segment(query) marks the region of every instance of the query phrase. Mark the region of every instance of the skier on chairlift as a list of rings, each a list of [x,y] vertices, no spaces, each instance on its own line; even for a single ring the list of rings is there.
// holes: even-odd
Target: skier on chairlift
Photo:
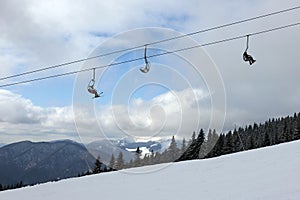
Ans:
[[[87,87],[88,92],[95,95],[94,98],[96,98],[100,97],[100,96],[103,92],[100,93],[100,95],[94,87],[95,83],[95,67],[93,70],[93,77],[89,83]]]

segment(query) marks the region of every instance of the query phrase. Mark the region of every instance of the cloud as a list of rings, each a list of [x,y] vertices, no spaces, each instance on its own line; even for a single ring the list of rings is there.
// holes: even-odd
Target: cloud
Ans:
[[[30,70],[39,66],[51,65],[85,57],[99,44],[109,37],[117,33],[131,29],[147,26],[157,26],[168,27],[172,24],[178,23],[187,18],[189,14],[188,10],[191,8],[192,2],[188,3],[180,2],[175,4],[171,1],[144,1],[130,0],[125,3],[122,1],[84,1],[80,0],[75,3],[69,0],[40,2],[33,0],[19,1],[14,0],[10,1],[0,1],[0,49],[5,49],[9,51],[14,51],[19,55],[13,54],[9,55],[16,59],[21,57],[24,61],[22,70]],[[1,63],[1,68],[7,67],[7,63]],[[15,66],[12,61],[11,65]]]
[[[45,107],[35,106],[30,100],[10,91],[1,89],[0,92],[0,109],[5,114],[0,117],[1,136],[0,141],[14,141],[19,139],[40,140],[48,140],[62,138],[69,138],[79,140],[79,136],[82,141],[90,141],[100,139],[104,137],[113,138],[121,138],[125,136],[142,137],[164,137],[173,135],[190,136],[193,130],[198,130],[199,126],[194,119],[199,117],[202,114],[199,105],[209,97],[209,94],[199,89],[187,89],[175,92],[167,92],[157,96],[147,101],[139,98],[133,99],[130,105],[119,105],[105,106],[98,110],[92,111],[86,107],[76,108],[76,115],[74,115],[72,106],[62,107]],[[201,121],[200,126],[209,122],[209,118]],[[94,112],[96,113],[96,118],[92,117]],[[99,128],[103,134],[99,134]],[[76,116],[76,125],[74,121]]]
[[[131,100],[128,105],[109,105],[104,107],[98,108],[99,112],[96,111],[96,116],[104,134],[113,137],[120,137],[128,135],[139,138],[140,137],[163,137],[175,135],[186,136],[190,136],[192,132],[199,129],[204,126],[208,128],[210,119],[209,108],[205,105],[201,105],[203,101],[207,101],[210,97],[208,93],[200,89],[185,89],[181,91],[168,91],[149,100],[145,100],[138,98]],[[201,117],[201,123],[197,120]]]
[[[73,138],[78,139],[74,122],[74,118],[73,111],[71,106],[65,107],[49,107],[45,108],[33,105],[33,104],[30,100],[25,98],[18,94],[6,90],[0,89],[0,107],[1,113],[0,120],[1,134],[0,139],[2,142],[19,140],[29,139],[30,140],[48,140],[62,138]]]
[[[9,123],[18,124],[23,124],[21,123],[30,124],[39,123],[42,119],[43,117],[41,112],[42,108],[33,105],[30,100],[22,98],[20,95],[17,95],[9,91],[5,90],[0,90],[0,102],[1,112],[3,113],[0,117],[0,121]]]

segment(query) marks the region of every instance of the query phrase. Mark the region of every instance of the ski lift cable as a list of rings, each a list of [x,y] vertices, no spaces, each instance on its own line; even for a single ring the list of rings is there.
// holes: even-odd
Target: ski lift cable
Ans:
[[[206,32],[223,28],[239,24],[247,22],[252,21],[259,19],[264,18],[275,15],[280,14],[298,9],[300,8],[300,6],[296,6],[288,9],[278,11],[266,14],[261,15],[254,17],[245,19],[230,23],[205,29],[194,32],[189,33],[178,36],[172,38],[156,41],[157,42],[148,43],[148,45],[151,45],[160,43],[181,38],[198,34]]]
[[[166,55],[175,53],[189,50],[202,47],[209,46],[221,43],[227,42],[244,38],[248,36],[252,36],[269,33],[271,32],[280,30],[293,27],[298,26],[300,25],[300,21],[296,23],[290,24],[284,26],[276,27],[274,28],[252,33],[233,37],[215,41],[201,44],[193,46],[183,48],[171,51],[167,51],[162,53],[155,54],[147,56],[147,58],[152,58]],[[96,66],[94,66],[90,68],[73,71],[59,74],[32,79],[16,82],[0,85],[0,88],[5,87],[22,84],[37,81],[53,78],[69,75],[76,74],[82,72],[104,68],[123,64],[130,63],[145,59],[143,55],[142,57],[140,57],[128,60],[117,62],[112,63],[108,65]]]
[[[128,48],[114,51],[91,57],[76,60],[59,64],[46,67],[42,68],[13,75],[0,78],[0,80],[4,80],[17,77],[35,73],[43,71],[61,67],[90,60],[115,54],[123,52],[141,48],[145,46],[146,45],[152,45],[161,43],[182,38],[206,32],[223,28],[228,27],[235,25],[252,21],[272,16],[300,9],[300,6],[296,6],[294,7],[274,12],[261,15],[229,23],[209,28],[189,33],[178,36],[173,37],[144,44],[133,47]]]
[[[118,62],[107,65],[100,66],[84,69],[74,71],[63,73],[53,75],[49,76],[41,77],[27,80],[16,82],[0,85],[0,88],[5,87],[16,85],[23,84],[36,81],[40,81],[42,80],[54,78],[64,76],[76,74],[78,73],[90,71],[96,69],[106,68],[112,66],[119,65],[136,61],[143,59],[145,58],[143,57],[141,58],[137,58],[129,60],[121,61],[123,62]]]

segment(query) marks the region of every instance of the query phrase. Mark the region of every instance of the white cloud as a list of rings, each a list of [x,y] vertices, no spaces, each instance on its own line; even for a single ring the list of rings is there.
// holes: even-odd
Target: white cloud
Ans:
[[[1,133],[0,140],[3,142],[11,141],[28,139],[29,140],[55,140],[59,138],[65,138],[78,139],[75,125],[74,121],[74,117],[73,110],[71,106],[65,107],[51,107],[45,108],[33,105],[33,104],[30,100],[25,98],[18,94],[6,90],[0,89],[0,108],[1,112],[0,121],[0,127]],[[89,125],[89,122],[82,118],[83,119],[77,123]],[[87,132],[92,130],[91,129],[87,129]]]
[[[16,59],[21,56],[25,61],[22,70],[35,68],[39,66],[51,65],[85,57],[98,45],[107,38],[119,32],[126,31],[130,29],[148,26],[169,26],[168,23],[173,23],[189,15],[188,11],[195,2],[185,3],[184,1],[174,4],[173,1],[142,1],[132,0],[124,2],[122,1],[94,1],[90,0],[86,1],[80,0],[75,3],[69,0],[53,1],[38,1],[32,0],[20,1],[13,0],[9,1],[0,1],[0,49],[4,49],[17,51],[19,55],[10,55]],[[0,63],[1,67],[7,67],[7,63]]]
[[[210,119],[209,108],[203,105],[201,105],[203,101],[207,101],[210,97],[209,94],[199,89],[187,89],[180,91],[167,92],[146,101],[139,98],[133,100],[127,105],[115,105],[98,108],[99,112],[96,112],[99,125],[102,127],[102,130],[105,135],[111,135],[115,137],[120,137],[128,135],[135,137],[157,136],[161,137],[175,135],[187,136],[191,135],[193,131],[197,130],[204,126],[208,128]],[[198,125],[198,119],[202,117],[200,122]]]
[[[34,106],[31,102],[30,100],[22,98],[22,97],[6,90],[0,90],[0,105],[2,114],[0,117],[0,121],[10,123],[16,124],[20,124],[25,123],[25,124],[32,123],[32,124],[37,123],[41,121],[43,117],[41,112],[42,108]]]

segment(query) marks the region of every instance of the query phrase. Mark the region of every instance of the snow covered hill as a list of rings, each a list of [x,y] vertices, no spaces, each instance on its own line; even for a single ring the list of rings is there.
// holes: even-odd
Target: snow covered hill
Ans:
[[[17,200],[21,199],[36,200],[47,200],[70,199],[74,200],[93,199],[128,199],[132,200],[137,199],[149,200],[188,199],[245,200],[268,199],[273,200],[300,199],[300,141],[296,141],[275,146],[263,148],[257,150],[247,151],[211,159],[157,165],[95,175],[71,179],[8,191],[0,192],[0,200]]]

